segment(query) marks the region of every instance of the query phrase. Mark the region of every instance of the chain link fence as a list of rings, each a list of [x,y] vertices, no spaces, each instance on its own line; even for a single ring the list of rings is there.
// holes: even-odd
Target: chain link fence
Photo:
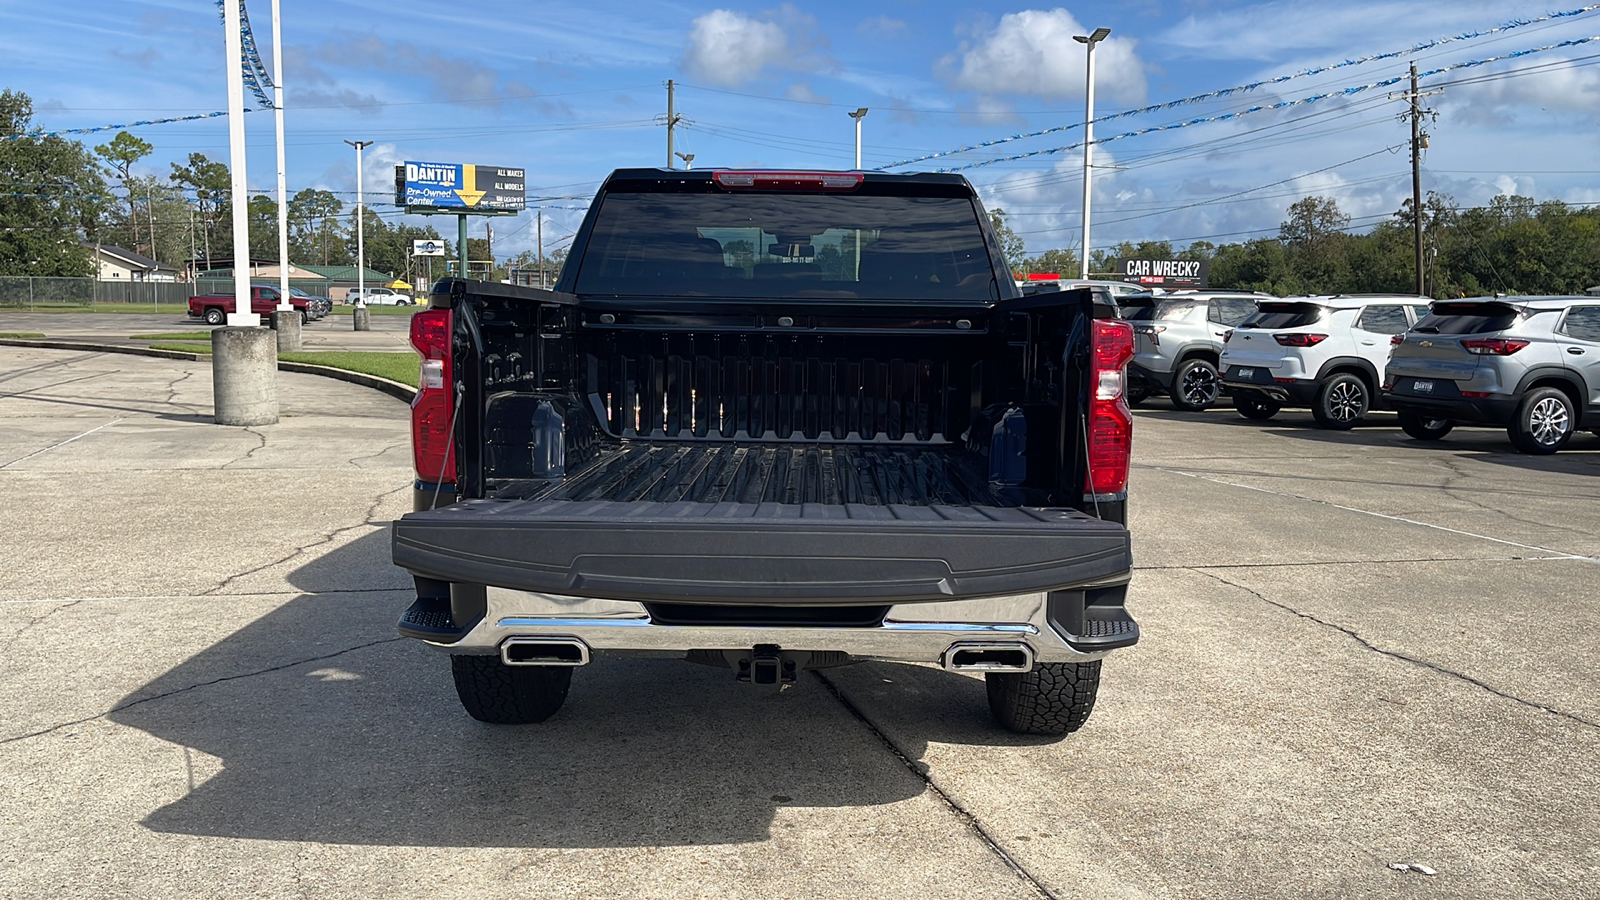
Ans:
[[[187,283],[97,281],[91,278],[15,276],[0,276],[0,310],[40,311],[73,310],[180,312],[186,310],[188,299],[195,294],[195,286]]]

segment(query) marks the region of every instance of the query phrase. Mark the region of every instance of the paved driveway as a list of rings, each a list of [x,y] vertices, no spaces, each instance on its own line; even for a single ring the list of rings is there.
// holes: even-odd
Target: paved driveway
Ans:
[[[1600,439],[1585,435],[1556,458],[1511,455],[1501,433],[1464,429],[1427,448],[1384,426],[1331,435],[1291,412],[1267,424],[1150,409],[1139,413],[1134,522],[1138,571],[1131,603],[1147,637],[1107,662],[1100,705],[1087,728],[1063,741],[1013,737],[989,725],[980,681],[921,666],[870,664],[832,670],[773,695],[735,684],[725,671],[668,661],[603,662],[579,672],[566,708],[546,726],[495,729],[470,720],[456,706],[444,657],[393,636],[408,580],[387,564],[387,522],[408,510],[411,478],[404,403],[337,381],[280,373],[284,421],[258,430],[212,426],[208,364],[0,347],[0,539],[10,554],[0,602],[0,897],[216,896],[1559,897],[1595,896],[1600,870],[1600,590]],[[1389,863],[1425,863],[1437,876],[1392,870]]]

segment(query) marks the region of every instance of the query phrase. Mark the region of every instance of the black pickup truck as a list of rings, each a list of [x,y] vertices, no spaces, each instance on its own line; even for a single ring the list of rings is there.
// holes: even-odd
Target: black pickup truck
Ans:
[[[1127,323],[1096,317],[1088,289],[1024,296],[1016,289],[974,189],[959,175],[822,172],[616,170],[594,200],[553,291],[451,279],[438,282],[410,337],[423,359],[413,418],[417,508],[393,527],[393,560],[414,575],[418,597],[399,621],[400,633],[448,651],[460,700],[474,718],[504,724],[544,721],[563,704],[574,668],[619,655],[669,656],[728,668],[739,681],[781,688],[804,670],[876,658],[985,674],[992,713],[1007,729],[1053,735],[1077,730],[1092,711],[1104,655],[1139,638],[1124,604],[1132,563],[1125,517],[1132,420],[1122,394],[1133,337]]]

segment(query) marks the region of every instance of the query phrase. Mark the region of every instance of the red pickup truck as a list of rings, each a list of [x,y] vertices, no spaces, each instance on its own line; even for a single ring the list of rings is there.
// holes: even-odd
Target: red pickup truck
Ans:
[[[225,322],[227,314],[236,310],[235,295],[197,295],[190,298],[188,316],[202,319],[208,324],[219,325]],[[277,288],[255,285],[251,290],[251,311],[267,317],[277,308],[280,294]],[[300,312],[302,324],[307,324],[314,316],[309,307],[312,301],[304,297],[291,295],[288,302]]]

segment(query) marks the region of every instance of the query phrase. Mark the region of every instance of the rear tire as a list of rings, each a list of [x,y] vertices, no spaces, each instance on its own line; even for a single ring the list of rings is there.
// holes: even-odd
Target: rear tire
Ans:
[[[1010,731],[1026,734],[1059,735],[1075,732],[1085,724],[1094,706],[1100,678],[1101,661],[1083,663],[1041,663],[1028,673],[988,673],[985,679],[990,710],[997,722]]]
[[[1529,391],[1518,405],[1516,414],[1507,430],[1512,443],[1523,453],[1539,455],[1553,454],[1566,444],[1571,437],[1576,416],[1572,400],[1566,393],[1554,387],[1542,387]]]
[[[1429,418],[1412,412],[1399,412],[1398,417],[1401,428],[1408,435],[1416,440],[1435,441],[1443,438],[1454,428],[1454,422],[1446,419]]]
[[[1371,407],[1371,392],[1365,381],[1352,373],[1339,373],[1325,380],[1318,392],[1313,405],[1313,416],[1318,425],[1324,428],[1339,430],[1349,430],[1362,420]]]
[[[1136,406],[1142,403],[1150,397],[1150,388],[1141,378],[1129,385],[1125,393],[1126,402],[1131,406]]]
[[[204,321],[208,324],[213,326],[222,324],[225,319],[225,315],[222,309],[217,307],[210,307],[205,310],[204,315]]]
[[[1215,403],[1220,395],[1221,381],[1217,368],[1209,360],[1199,358],[1188,360],[1180,365],[1174,374],[1170,390],[1170,394],[1174,407],[1180,410],[1197,412],[1206,410]]]
[[[1232,396],[1233,406],[1243,417],[1253,420],[1263,421],[1270,419],[1282,409],[1279,405],[1256,394],[1250,392],[1240,391]]]
[[[559,710],[567,697],[573,668],[562,666],[507,666],[497,656],[451,655],[452,673],[457,693],[462,705],[473,718],[486,723],[512,725],[544,722]]]

